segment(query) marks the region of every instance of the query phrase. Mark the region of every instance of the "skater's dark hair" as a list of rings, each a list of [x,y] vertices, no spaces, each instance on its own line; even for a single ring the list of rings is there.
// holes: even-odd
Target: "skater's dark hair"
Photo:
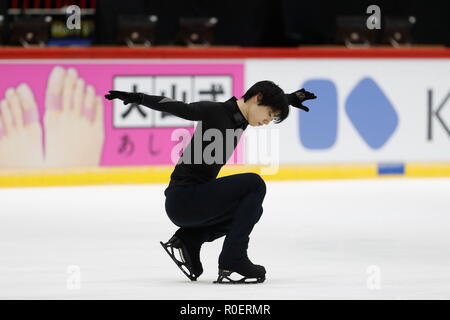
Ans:
[[[258,104],[271,107],[273,112],[277,114],[278,116],[274,123],[279,123],[286,119],[289,113],[289,106],[288,101],[283,90],[277,85],[273,81],[264,80],[256,83],[246,91],[246,92],[242,97],[245,102],[254,96],[260,93],[262,97]]]

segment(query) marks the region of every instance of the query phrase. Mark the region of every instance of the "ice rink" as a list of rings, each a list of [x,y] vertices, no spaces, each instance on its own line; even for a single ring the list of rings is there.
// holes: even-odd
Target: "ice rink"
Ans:
[[[167,241],[176,229],[167,217],[164,208],[163,185],[118,185],[114,186],[0,189],[0,299],[269,299],[450,299],[450,178],[428,179],[386,178],[374,180],[355,180],[268,182],[263,215],[250,237],[249,256],[253,262],[265,265],[267,272],[267,281],[257,285],[219,285],[211,283],[217,278],[217,259],[223,240],[204,244],[202,251],[202,260],[205,271],[197,282],[191,282],[180,272],[160,246],[159,241]]]

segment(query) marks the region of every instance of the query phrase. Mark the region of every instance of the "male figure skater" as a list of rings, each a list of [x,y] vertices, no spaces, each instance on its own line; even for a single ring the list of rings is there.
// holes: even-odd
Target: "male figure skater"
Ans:
[[[265,280],[266,269],[262,266],[253,264],[247,256],[247,251],[250,233],[263,213],[262,203],[267,189],[263,180],[257,173],[244,173],[217,178],[220,169],[228,160],[247,126],[260,126],[274,121],[279,124],[289,115],[289,105],[308,111],[310,110],[302,104],[305,100],[317,98],[314,94],[302,89],[290,94],[285,94],[282,89],[270,81],[261,81],[254,84],[239,100],[234,97],[224,102],[203,102],[185,103],[160,96],[118,91],[110,91],[105,97],[110,100],[117,98],[125,104],[134,103],[159,111],[167,112],[184,119],[202,122],[197,127],[188,145],[184,150],[172,174],[169,185],[165,190],[165,207],[168,217],[179,228],[167,243],[161,243],[166,251],[177,265],[190,280],[195,281],[203,272],[200,256],[201,245],[226,235],[218,262],[219,272],[217,283],[259,283]],[[204,160],[203,151],[211,142],[202,138],[209,129],[219,130],[222,135],[223,152],[215,155],[213,164],[209,158]],[[241,279],[235,280],[230,277],[234,273],[239,274]],[[194,148],[195,141],[201,141],[201,148]],[[233,130],[237,135],[226,134],[226,130]],[[175,256],[175,249],[180,253],[181,260]],[[231,144],[234,148],[226,148]]]

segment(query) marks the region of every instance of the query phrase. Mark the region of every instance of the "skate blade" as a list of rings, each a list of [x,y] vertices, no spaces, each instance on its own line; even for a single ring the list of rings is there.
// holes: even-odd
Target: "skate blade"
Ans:
[[[185,265],[184,257],[183,256],[181,251],[180,254],[180,255],[183,260],[183,262],[178,261],[175,257],[175,255],[173,252],[173,247],[171,247],[167,244],[164,243],[160,241],[160,243],[164,249],[171,258],[182,272],[192,281],[196,281],[197,279],[198,278],[194,275],[187,273],[186,270],[185,270],[181,267],[184,266],[188,269]],[[169,247],[172,251],[172,252],[169,251]]]
[[[218,279],[212,283],[219,284],[229,284],[227,285],[234,284],[254,284],[261,283],[265,281],[265,277],[261,277],[253,278],[242,276],[242,278],[236,280],[231,278],[231,275],[236,274],[240,276],[237,272],[228,271],[220,270],[219,273]]]

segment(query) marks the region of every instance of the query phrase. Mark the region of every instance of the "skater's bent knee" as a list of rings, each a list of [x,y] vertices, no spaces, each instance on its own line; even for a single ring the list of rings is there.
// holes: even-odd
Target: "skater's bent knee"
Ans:
[[[248,173],[248,178],[250,181],[251,186],[260,192],[265,194],[266,192],[266,186],[265,182],[259,174],[255,173]]]

